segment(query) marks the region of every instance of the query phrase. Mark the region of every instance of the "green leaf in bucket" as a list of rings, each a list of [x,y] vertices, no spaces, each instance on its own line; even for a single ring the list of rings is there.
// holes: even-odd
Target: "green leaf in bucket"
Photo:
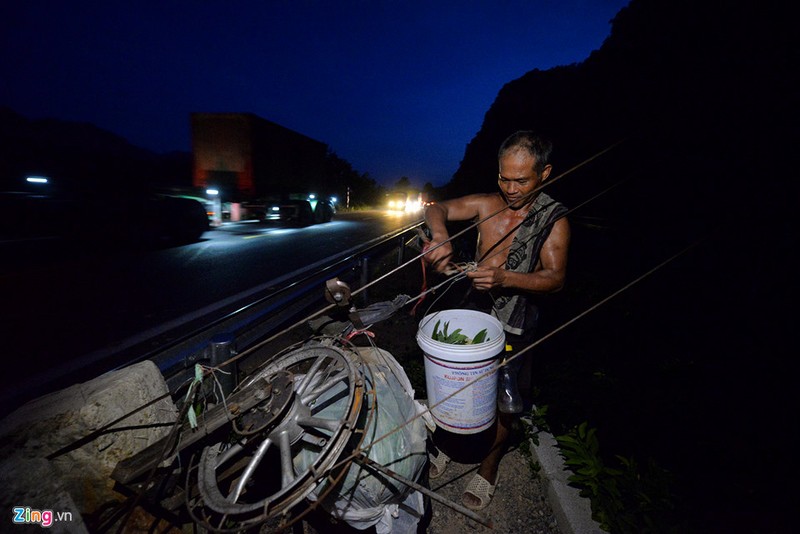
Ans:
[[[461,345],[479,343],[488,341],[486,329],[481,330],[472,340],[464,334],[463,335],[461,327],[450,333],[448,333],[449,325],[449,321],[445,322],[442,331],[439,330],[440,322],[438,320],[434,327],[431,338],[436,341],[451,344]]]
[[[483,329],[473,338],[472,343],[475,344],[482,343],[486,341],[488,341],[487,335],[488,333],[487,329]]]
[[[464,334],[460,334],[462,329],[459,328],[446,337],[445,342],[452,344],[466,344],[470,341]]]

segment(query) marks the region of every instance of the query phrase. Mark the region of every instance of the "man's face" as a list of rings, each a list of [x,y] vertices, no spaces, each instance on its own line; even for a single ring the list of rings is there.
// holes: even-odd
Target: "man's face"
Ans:
[[[535,158],[524,151],[516,151],[505,155],[499,159],[499,170],[498,183],[500,190],[512,209],[519,209],[533,200],[534,196],[527,197],[525,196],[538,187],[549,175],[551,169],[550,164],[546,166],[541,174],[535,173]]]

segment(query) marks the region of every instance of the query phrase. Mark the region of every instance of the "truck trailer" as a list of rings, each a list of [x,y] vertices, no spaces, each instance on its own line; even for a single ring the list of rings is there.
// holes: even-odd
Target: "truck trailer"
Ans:
[[[328,149],[328,145],[250,113],[191,113],[193,164],[193,186],[216,190],[222,202],[239,203],[244,211],[243,217],[264,220],[288,220],[306,224],[330,221],[335,211],[335,192],[327,189],[325,177],[325,165]]]

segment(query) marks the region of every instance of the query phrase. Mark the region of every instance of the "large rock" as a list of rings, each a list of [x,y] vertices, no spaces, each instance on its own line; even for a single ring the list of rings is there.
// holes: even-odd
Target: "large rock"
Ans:
[[[43,458],[25,458],[15,455],[0,460],[0,484],[3,489],[0,498],[0,506],[3,510],[12,514],[12,522],[15,526],[26,524],[37,525],[36,520],[28,521],[33,515],[33,511],[45,514],[37,524],[55,533],[80,534],[88,532],[76,505],[50,462]]]
[[[133,455],[166,435],[178,415],[163,377],[154,363],[145,361],[37,399],[23,406],[0,422],[0,456],[6,459],[0,466],[0,481],[14,465],[33,459],[47,460],[60,486],[66,490],[80,514],[92,514],[105,504],[122,499],[114,489],[110,474],[119,460]],[[22,492],[25,488],[4,486],[2,502],[15,501],[16,496],[8,492]],[[32,488],[38,488],[42,482],[28,477]]]

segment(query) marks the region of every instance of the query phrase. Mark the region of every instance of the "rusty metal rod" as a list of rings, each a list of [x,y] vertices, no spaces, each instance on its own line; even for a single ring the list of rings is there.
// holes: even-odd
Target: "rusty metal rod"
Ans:
[[[398,474],[390,469],[375,462],[362,454],[353,459],[368,468],[372,468],[426,495],[432,499],[473,520],[493,530],[493,524],[491,520],[463,506],[449,500],[443,497],[429,489]]]

